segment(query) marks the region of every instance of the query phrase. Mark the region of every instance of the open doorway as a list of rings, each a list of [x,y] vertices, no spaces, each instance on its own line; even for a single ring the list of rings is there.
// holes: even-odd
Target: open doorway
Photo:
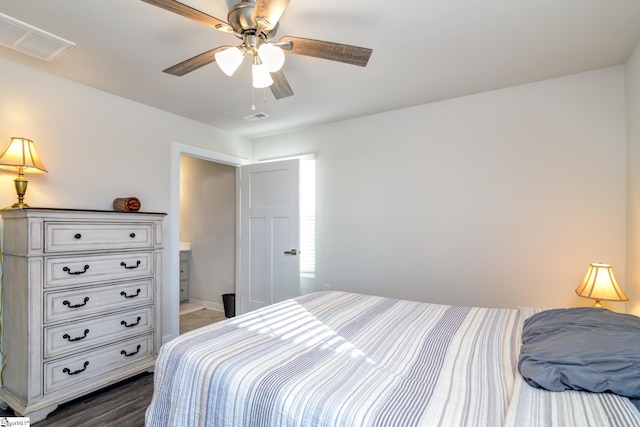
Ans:
[[[225,319],[221,295],[235,292],[236,252],[236,167],[228,165],[181,154],[180,159],[180,293],[180,334]]]
[[[162,305],[163,344],[179,335],[180,331],[179,313],[180,309],[180,241],[191,243],[192,257],[195,249],[194,242],[187,240],[187,236],[181,240],[181,205],[180,201],[181,195],[181,158],[184,156],[209,163],[213,162],[222,165],[231,166],[236,174],[238,165],[248,164],[248,160],[174,142],[172,146],[171,161],[171,207],[169,215],[169,252],[170,256],[167,263],[171,280],[163,286]],[[192,209],[205,211],[200,203],[192,202],[196,205]],[[234,279],[233,285],[235,288],[235,278],[237,274],[234,267],[233,275]],[[235,246],[235,227],[232,232]],[[203,297],[201,301],[208,301]],[[236,186],[234,193],[238,191]]]

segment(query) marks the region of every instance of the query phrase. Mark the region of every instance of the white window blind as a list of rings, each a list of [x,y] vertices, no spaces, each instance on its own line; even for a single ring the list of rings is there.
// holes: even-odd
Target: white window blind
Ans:
[[[300,162],[300,242],[301,246],[300,263],[300,271],[304,274],[315,274],[315,159],[305,159]]]

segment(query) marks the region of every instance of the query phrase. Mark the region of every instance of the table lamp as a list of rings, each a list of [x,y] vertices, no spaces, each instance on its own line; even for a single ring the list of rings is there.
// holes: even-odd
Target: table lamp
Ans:
[[[579,296],[596,300],[594,307],[602,307],[600,300],[621,301],[628,301],[628,298],[619,286],[614,276],[611,265],[598,263],[591,263],[583,280],[576,290],[576,292]]]
[[[18,176],[14,181],[16,190],[18,197],[18,202],[11,206],[13,208],[23,208],[28,206],[24,201],[24,196],[26,192],[29,181],[25,178],[24,173],[47,173],[47,171],[37,155],[33,141],[25,138],[21,138],[13,137],[0,156],[0,168],[10,170],[17,170]]]

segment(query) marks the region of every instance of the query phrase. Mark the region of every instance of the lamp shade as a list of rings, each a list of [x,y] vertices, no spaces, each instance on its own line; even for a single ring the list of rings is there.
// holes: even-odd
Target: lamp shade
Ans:
[[[12,170],[23,170],[20,172],[31,173],[48,173],[36,152],[34,143],[30,139],[13,137],[8,145],[0,156],[0,168]]]
[[[628,297],[624,293],[618,284],[614,276],[612,266],[607,264],[593,263],[589,267],[587,272],[583,280],[576,290],[576,292],[579,296],[596,300],[596,306],[600,306],[600,300],[621,301],[628,301]]]
[[[266,67],[269,72],[276,72],[280,70],[284,64],[285,60],[285,55],[284,51],[280,48],[267,43],[263,43],[258,50],[258,54],[262,62]]]
[[[273,81],[270,74],[268,70],[264,64],[252,64],[252,72],[253,88],[265,88],[273,84]]]
[[[217,63],[222,71],[228,76],[232,76],[238,68],[242,62],[244,57],[244,53],[236,47],[232,47],[218,52],[214,55]]]

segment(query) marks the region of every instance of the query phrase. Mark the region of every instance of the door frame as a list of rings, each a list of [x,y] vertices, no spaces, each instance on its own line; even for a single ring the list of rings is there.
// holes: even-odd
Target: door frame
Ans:
[[[169,318],[169,331],[163,330],[163,344],[179,335],[179,277],[180,273],[179,262],[180,222],[180,156],[184,155],[204,160],[233,166],[237,167],[236,174],[236,193],[238,193],[239,180],[238,175],[240,166],[251,163],[248,159],[225,154],[176,142],[171,142],[171,151],[170,192],[169,231],[169,274],[170,282],[163,287],[164,295],[161,306],[163,322],[167,317],[167,309]],[[236,200],[236,236],[239,222],[239,200]],[[238,268],[236,264],[236,282],[238,277]]]

